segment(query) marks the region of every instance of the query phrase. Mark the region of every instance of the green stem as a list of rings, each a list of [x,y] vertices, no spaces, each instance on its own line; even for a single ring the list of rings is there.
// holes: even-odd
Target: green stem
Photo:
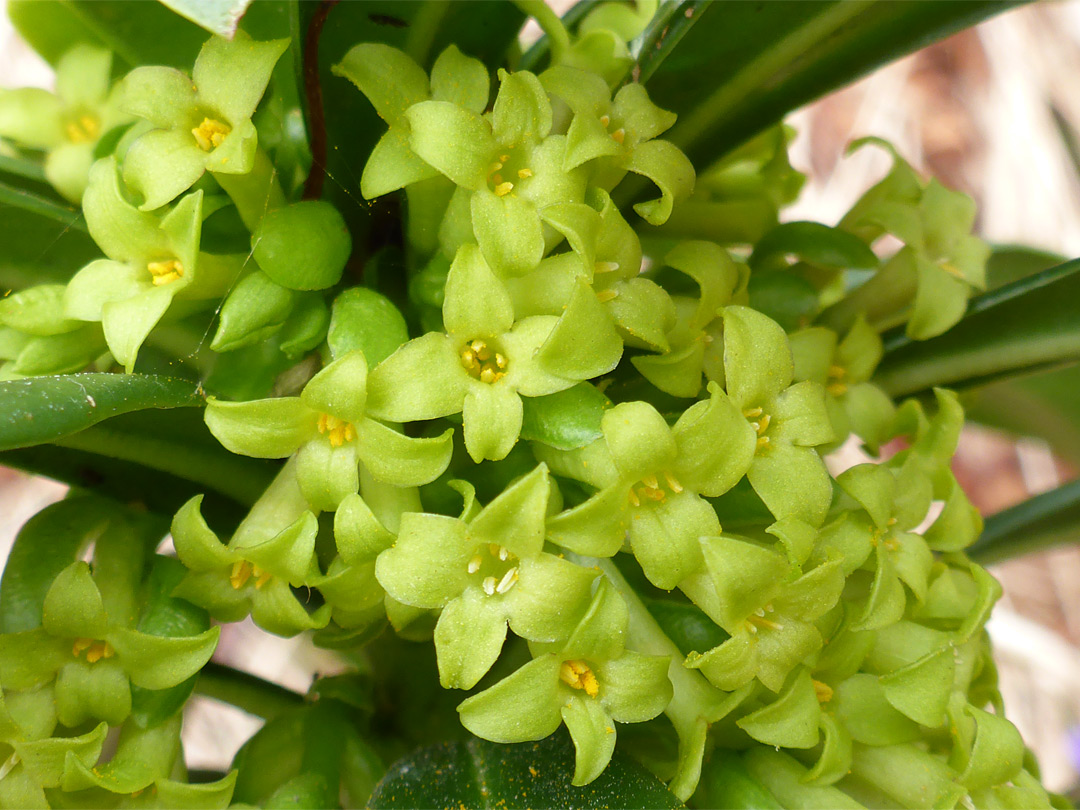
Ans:
[[[408,35],[404,50],[420,65],[427,66],[429,60],[431,48],[442,21],[450,6],[449,2],[428,2],[422,4],[410,23]]]
[[[698,672],[683,666],[683,654],[655,620],[630,584],[625,580],[612,560],[587,558],[566,554],[582,566],[599,568],[624,599],[629,610],[628,647],[644,654],[670,657],[668,674],[673,687],[673,697],[665,711],[679,737],[679,765],[669,788],[680,800],[685,801],[693,794],[699,780],[708,726],[728,713],[744,696],[742,692],[724,693],[716,689]]]
[[[195,688],[198,694],[228,703],[256,716],[268,720],[290,709],[303,705],[304,697],[300,694],[274,683],[220,664],[208,663],[200,672]]]
[[[1059,545],[1075,543],[1080,539],[1080,481],[1073,481],[987,518],[983,533],[967,551],[969,558],[983,565],[999,562]]]
[[[242,221],[249,231],[254,232],[263,216],[271,210],[284,206],[286,199],[277,175],[277,170],[262,147],[257,149],[253,166],[250,172],[242,175],[218,173],[212,174],[234,203]]]
[[[96,426],[57,440],[53,444],[112,458],[133,462],[204,485],[245,505],[254,503],[265,487],[265,475],[254,469],[248,460],[223,451],[214,451],[194,443],[155,438],[115,430],[101,426]]]
[[[514,0],[514,4],[522,11],[528,15],[534,17],[547,36],[551,44],[552,63],[556,64],[560,62],[563,55],[570,46],[570,39],[568,31],[555,11],[542,0]]]

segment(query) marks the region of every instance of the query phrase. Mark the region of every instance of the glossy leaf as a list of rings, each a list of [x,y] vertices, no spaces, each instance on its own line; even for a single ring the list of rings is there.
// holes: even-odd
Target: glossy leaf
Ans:
[[[66,204],[47,197],[0,181],[0,206],[8,206],[18,208],[61,224],[65,229],[70,228],[85,232],[87,231],[86,223],[79,210]]]
[[[1018,505],[997,513],[986,519],[983,534],[967,551],[970,557],[981,564],[990,564],[1047,548],[1080,540],[1080,482],[1074,481],[1031,498]]]
[[[101,256],[100,251],[85,231],[67,225],[74,214],[64,221],[9,204],[0,203],[0,241],[5,247],[0,253],[0,289],[18,289],[35,284],[51,282],[66,282],[78,268]]]
[[[513,745],[500,745],[477,739],[434,745],[413,753],[394,764],[376,787],[369,802],[370,808],[442,807],[499,808],[503,807],[588,808],[616,807],[671,808],[683,806],[663,784],[639,764],[617,753],[601,776],[585,787],[573,787],[570,782],[573,771],[574,753],[568,734],[560,732],[538,742]]]
[[[611,407],[611,402],[595,387],[587,383],[582,383],[564,391],[544,397],[527,398],[523,399],[524,411],[521,438],[541,442],[561,450],[570,450],[583,447],[602,435],[600,425],[604,412]]]
[[[1075,315],[1075,302],[1080,296],[1080,260],[1075,260],[1016,281],[971,300],[965,317],[943,336],[917,342],[895,332],[884,335],[885,355],[873,380],[894,397],[926,392],[935,385],[958,389],[980,386],[1001,378],[1056,366],[1080,360],[1080,324]]]
[[[116,415],[149,408],[162,409],[200,406],[204,400],[198,387],[187,381],[157,376],[86,373],[0,382],[0,450],[9,450],[54,441],[78,432]]]

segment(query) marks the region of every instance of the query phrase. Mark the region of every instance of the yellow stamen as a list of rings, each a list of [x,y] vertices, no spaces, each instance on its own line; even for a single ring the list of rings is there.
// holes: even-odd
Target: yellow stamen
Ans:
[[[74,143],[85,143],[96,139],[100,133],[100,125],[98,119],[91,115],[85,114],[79,117],[77,121],[71,121],[66,124],[65,131],[68,139]]]
[[[353,440],[356,436],[355,429],[352,424],[329,414],[324,413],[319,416],[317,425],[319,432],[327,435],[331,446],[337,448]]]
[[[830,394],[836,397],[841,396],[848,391],[848,387],[845,383],[839,382],[835,382],[826,386],[826,391]]]
[[[496,379],[497,372],[489,366],[485,366],[480,373],[480,381],[487,383],[493,383]]]
[[[495,173],[492,177],[492,182],[498,185],[503,183],[504,179],[500,173]]]
[[[833,698],[834,691],[828,684],[814,679],[812,679],[812,683],[817,699],[819,703],[827,703]]]
[[[516,583],[519,577],[517,567],[508,570],[499,582],[495,589],[497,593],[504,594],[510,590]]]
[[[756,429],[759,435],[766,431],[771,421],[771,415],[765,413],[756,424]]]
[[[606,129],[610,124],[610,116],[605,114],[600,117],[600,122]]]
[[[594,673],[584,661],[578,660],[564,661],[560,668],[560,680],[575,689],[584,690],[589,697],[596,697],[599,690],[599,685]]]
[[[632,505],[636,507],[640,506],[641,504],[640,500],[637,494],[633,488],[630,489],[628,493],[628,498]]]
[[[843,379],[846,375],[846,370],[844,367],[837,365],[830,365],[828,372],[828,377],[836,379]]]
[[[205,116],[199,126],[191,130],[196,142],[201,149],[208,152],[221,145],[225,138],[232,130],[229,126],[219,121]]]
[[[475,353],[471,348],[466,347],[461,354],[463,365],[468,369],[476,368],[477,363]]]
[[[252,574],[256,577],[255,586],[256,589],[261,589],[272,578],[272,574],[259,568],[259,567],[253,564],[252,567]]]
[[[152,283],[156,286],[163,286],[179,279],[184,276],[184,269],[182,264],[179,260],[173,259],[171,260],[157,261],[148,263],[147,268],[152,277]]]
[[[467,568],[469,574],[475,574],[480,568],[482,564],[482,559],[479,555],[475,555],[470,561]]]
[[[758,609],[745,620],[745,628],[752,634],[756,634],[761,627],[773,630],[782,630],[784,626],[765,617],[766,612],[773,613],[773,606],[770,604],[766,606]]]
[[[519,179],[526,179],[532,177],[534,172],[527,168],[523,168],[517,171],[517,175]]]
[[[949,262],[942,262],[940,266],[949,273],[958,278],[966,281],[964,274],[959,269]]]
[[[618,144],[623,144],[625,139],[625,131],[622,127],[613,132],[611,136]]]
[[[669,472],[665,471],[663,474],[669,488],[673,492],[677,494],[682,492],[683,488],[679,481]]]
[[[497,582],[494,576],[488,576],[483,580],[482,585],[484,592],[489,596],[495,593]]]
[[[110,658],[115,655],[115,649],[106,641],[102,641],[85,638],[77,638],[74,642],[72,648],[72,653],[74,657],[79,657],[85,650],[87,662],[93,664],[100,660]]]
[[[514,187],[513,182],[500,182],[495,186],[494,191],[496,195],[500,197],[504,196],[512,191]]]
[[[617,290],[609,289],[599,291],[596,295],[597,300],[602,303],[612,300],[617,297],[618,293]]]
[[[761,416],[764,410],[760,407],[755,408],[747,409],[743,411],[743,416],[747,418],[755,418]]]
[[[509,161],[510,158],[508,154],[504,154],[499,156],[499,160],[504,163],[508,161]]]
[[[594,273],[600,274],[617,271],[620,266],[618,262],[602,261],[596,261],[594,264]]]
[[[499,369],[505,369],[507,366],[507,360],[505,356],[500,353],[495,353],[495,363]]]
[[[498,556],[499,550],[500,547],[495,543],[489,543],[488,548],[489,554],[494,557]]]
[[[652,489],[659,489],[659,484],[656,476],[652,474],[645,476],[640,480],[644,483],[647,488]]]
[[[762,449],[766,447],[770,444],[770,439],[766,436],[760,436],[757,440],[756,445],[757,449]]]
[[[240,560],[233,564],[229,579],[231,584],[234,589],[238,590],[244,586],[254,573],[252,564],[245,560]]]
[[[461,351],[462,365],[472,376],[486,383],[493,383],[505,376],[508,365],[508,358],[496,351],[482,339],[473,339]]]

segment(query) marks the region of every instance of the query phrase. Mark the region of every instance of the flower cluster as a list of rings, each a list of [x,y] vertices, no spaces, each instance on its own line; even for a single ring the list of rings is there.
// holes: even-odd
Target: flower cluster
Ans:
[[[367,159],[359,189],[369,200],[403,190],[409,302],[404,313],[376,290],[339,286],[352,246],[343,218],[329,202],[288,200],[252,118],[286,42],[211,39],[188,74],[169,67],[137,67],[112,94],[63,79],[68,65],[105,58],[81,48],[64,60],[59,98],[0,96],[0,135],[49,152],[50,180],[82,203],[90,233],[104,254],[63,283],[32,288],[0,302],[0,346],[9,376],[118,364],[130,373],[169,325],[218,313],[210,354],[265,348],[294,368],[280,387],[218,384],[209,372],[205,425],[229,452],[285,462],[225,543],[203,517],[201,495],[186,502],[170,524],[178,560],[144,554],[155,543],[114,522],[96,539],[93,567],[75,559],[43,580],[36,618],[0,633],[0,803],[42,807],[58,789],[87,801],[149,789],[171,804],[228,802],[235,776],[197,788],[172,781],[179,752],[177,714],[145,722],[146,693],[182,689],[213,652],[217,632],[207,622],[245,619],[281,636],[313,631],[317,643],[361,652],[389,623],[403,638],[433,640],[441,686],[471,692],[457,708],[465,729],[494,742],[541,740],[565,723],[577,749],[573,784],[588,784],[607,768],[623,725],[642,723],[678,753],[656,766],[681,800],[693,795],[707,751],[738,750],[759,782],[796,805],[1046,805],[1019,735],[1001,715],[984,625],[999,586],[963,555],[982,523],[948,468],[963,416],[954,394],[939,390],[932,410],[914,399],[898,405],[872,382],[885,327],[903,321],[915,339],[937,334],[956,322],[971,287],[980,287],[986,247],[971,235],[970,200],[916,176],[903,160],[834,228],[776,226],[776,211],[800,185],[786,160],[786,131],[769,132],[706,173],[697,193],[692,164],[664,135],[676,122],[637,82],[624,83],[626,40],[645,23],[606,8],[540,72],[498,70],[494,95],[487,66],[450,45],[427,71],[404,52],[380,43],[357,44],[333,70],[359,88],[388,127]],[[891,441],[900,451],[832,476],[823,458],[852,435],[874,456]],[[101,137],[107,126],[129,126],[108,152],[73,178],[74,147]],[[56,131],[32,141],[20,114],[55,106]],[[659,192],[620,208],[620,185],[629,174],[649,179]],[[905,245],[883,264],[869,247],[888,232]],[[844,271],[875,269],[872,281],[844,296]],[[218,211],[228,215],[232,241],[204,237]],[[99,765],[105,730],[122,726],[115,754]],[[184,633],[153,611],[191,611]],[[144,548],[124,564],[113,544]],[[127,591],[105,593],[104,572]]]

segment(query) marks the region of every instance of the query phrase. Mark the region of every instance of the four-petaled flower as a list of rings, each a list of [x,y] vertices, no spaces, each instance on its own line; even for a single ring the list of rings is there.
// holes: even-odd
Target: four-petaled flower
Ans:
[[[595,573],[543,551],[545,521],[551,484],[544,464],[513,484],[469,520],[424,513],[404,514],[395,545],[378,555],[376,577],[391,597],[405,604],[424,609],[442,609],[434,635],[442,686],[471,689],[488,670],[501,652],[508,625],[516,634],[532,641],[556,641],[567,638],[588,602]]]
[[[565,644],[530,644],[535,659],[487,690],[465,700],[458,708],[463,725],[474,734],[495,742],[510,743],[544,739],[565,722],[577,749],[574,785],[584,785],[594,780],[608,764],[616,743],[615,723],[634,723],[649,720],[664,711],[674,694],[668,675],[669,657],[642,654],[625,648],[629,612],[622,598],[604,578],[599,584],[591,603]]]

